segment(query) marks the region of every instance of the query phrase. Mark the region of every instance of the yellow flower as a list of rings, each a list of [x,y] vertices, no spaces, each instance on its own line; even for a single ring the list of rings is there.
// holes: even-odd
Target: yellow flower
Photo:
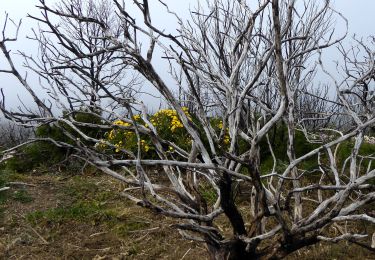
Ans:
[[[114,139],[115,134],[114,136],[114,130],[111,130],[108,136],[109,139],[111,139],[109,140]]]
[[[229,135],[225,135],[224,138],[223,142],[225,143],[223,144],[229,144],[230,143],[230,139]]]
[[[131,138],[134,134],[134,132],[130,131],[126,131],[125,134],[126,139],[127,138]]]
[[[115,150],[116,153],[120,152],[120,145],[119,144],[115,144],[116,149]]]
[[[145,152],[148,152],[150,148],[148,144],[147,144],[145,140],[142,139],[140,142],[141,144],[141,146]]]
[[[124,122],[121,120],[117,120],[112,123],[115,125],[122,125]]]
[[[123,121],[121,120],[117,120],[112,124],[122,126],[128,127],[126,126],[131,126],[131,124]]]

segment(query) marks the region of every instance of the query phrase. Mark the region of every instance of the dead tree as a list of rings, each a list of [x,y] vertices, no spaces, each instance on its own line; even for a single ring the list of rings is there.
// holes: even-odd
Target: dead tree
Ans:
[[[80,95],[68,91],[72,85],[84,94],[85,88],[72,82],[61,85],[55,79],[57,70],[67,79],[68,72],[94,82],[117,107],[121,107],[127,113],[118,113],[99,104],[95,109],[127,124],[119,125],[103,118],[102,123],[90,124],[78,122],[71,116],[65,117],[54,115],[48,105],[38,97],[14,66],[7,47],[15,38],[6,38],[4,32],[0,46],[11,67],[0,72],[14,74],[34,98],[40,109],[40,114],[12,112],[2,103],[2,111],[9,118],[28,124],[50,122],[68,125],[80,138],[71,138],[73,145],[56,141],[56,145],[73,147],[76,156],[86,161],[130,186],[122,193],[137,204],[176,219],[176,227],[184,237],[205,243],[212,259],[279,259],[304,247],[324,241],[336,242],[342,240],[359,243],[367,248],[372,247],[357,241],[369,237],[354,230],[340,229],[342,233],[331,237],[330,227],[349,221],[364,221],[375,223],[374,215],[366,214],[365,207],[375,201],[373,155],[360,153],[366,131],[375,125],[374,96],[374,45],[358,41],[359,52],[348,52],[343,48],[342,77],[331,74],[320,58],[325,49],[338,45],[346,35],[336,36],[332,22],[334,17],[346,24],[346,19],[332,8],[330,1],[261,0],[254,6],[245,1],[214,0],[191,11],[191,18],[186,21],[173,12],[161,1],[157,1],[178,24],[177,33],[168,33],[154,23],[155,16],[148,0],[133,0],[137,14],[129,11],[128,6],[116,0],[112,3],[122,29],[113,31],[111,22],[95,15],[76,12],[69,8],[54,8],[40,0],[41,17],[36,19],[48,25],[49,33],[58,39],[66,51],[74,51],[74,57],[59,60],[58,65],[32,67],[44,79],[59,86],[55,98],[62,96],[68,100],[79,99]],[[80,67],[84,60],[96,59],[102,55],[117,58],[109,63],[114,64],[118,61],[153,85],[156,90],[177,113],[192,143],[188,150],[162,138],[150,121],[141,98],[114,95],[104,79],[95,77]],[[115,149],[113,144],[87,135],[80,130],[81,126],[106,130],[119,129],[134,131],[138,140],[138,153],[119,148],[126,159],[97,149],[100,142]],[[48,21],[50,16],[66,19],[67,23],[98,28],[99,35],[88,31],[87,36],[93,39],[99,38],[109,44],[90,50],[71,42],[67,34]],[[317,97],[323,109],[334,105],[341,109],[324,109],[326,118],[349,117],[353,123],[351,127],[343,129],[337,124],[318,126],[313,131],[305,125],[321,120],[320,116],[300,112],[301,98]],[[280,164],[268,135],[282,122],[287,128],[287,160]],[[321,70],[333,79],[328,84],[336,87],[331,95],[317,95],[310,86],[314,83],[316,70]],[[173,94],[177,87],[189,94],[189,101],[194,103],[196,121],[190,120]],[[299,155],[296,151],[296,131],[303,131],[307,142],[313,142],[317,146]],[[149,136],[158,159],[142,158],[141,140],[144,136]],[[263,170],[260,154],[262,142],[267,144],[273,159],[272,170]],[[342,143],[353,145],[349,155],[342,163],[337,155]],[[221,131],[216,131],[210,120],[213,114],[221,116]],[[158,71],[158,62],[168,62],[170,77]],[[144,167],[158,167],[160,176],[155,178]],[[144,124],[137,123],[133,116],[136,110],[141,111]],[[210,202],[204,197],[207,191],[213,193],[216,200]],[[37,33],[35,38],[44,44],[44,30]],[[248,191],[240,200],[237,196],[239,187]],[[119,80],[118,85],[120,92],[130,87]],[[229,135],[229,145],[224,145],[225,135]],[[171,86],[169,77],[175,80],[176,86]],[[175,152],[171,153],[164,144],[171,146]],[[309,170],[304,166],[307,161],[310,166]],[[64,107],[71,113],[72,108]]]
[[[106,36],[106,32],[102,30],[100,24],[82,21],[83,17],[87,17],[111,25],[110,32],[112,36],[120,40],[123,36],[121,22],[115,14],[114,6],[108,1],[69,0],[57,4],[55,11],[50,13],[46,10],[41,9],[41,17],[28,16],[39,22],[39,30],[33,30],[33,39],[39,44],[39,55],[37,59],[21,53],[25,58],[26,66],[40,75],[45,81],[51,97],[58,97],[55,101],[63,111],[78,110],[85,106],[90,112],[96,112],[97,107],[111,104],[109,96],[117,96],[129,98],[134,94],[134,90],[139,82],[133,75],[126,75],[127,64],[116,50],[111,41]],[[124,88],[125,81],[133,88]],[[50,15],[54,15],[55,20],[51,20]],[[81,17],[82,19],[72,19],[72,17]],[[65,15],[55,15],[60,13]],[[85,55],[89,53],[94,55]],[[100,102],[108,102],[103,104]]]

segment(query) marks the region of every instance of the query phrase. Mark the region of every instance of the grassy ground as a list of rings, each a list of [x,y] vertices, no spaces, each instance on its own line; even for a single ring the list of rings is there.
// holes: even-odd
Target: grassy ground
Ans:
[[[74,175],[41,173],[37,171],[27,175],[18,174],[2,171],[0,175],[0,186],[6,182],[23,182],[31,185],[27,186],[16,184],[11,186],[10,191],[0,192],[0,259],[150,259],[207,259],[208,256],[203,245],[183,240],[176,231],[170,228],[174,221],[163,217],[155,215],[133,204],[119,195],[123,187],[120,183],[110,178],[97,174],[87,174]],[[342,242],[334,245],[322,244],[302,250],[288,257],[288,259],[375,259],[369,252],[356,246]]]
[[[177,232],[170,228],[172,221],[161,216],[157,216],[135,205],[118,195],[122,185],[105,176],[93,175],[66,176],[34,173],[32,176],[14,174],[6,177],[12,181],[25,182],[36,186],[23,187],[18,185],[5,193],[3,191],[0,198],[0,259],[182,259],[203,259],[207,258],[204,247],[191,242],[182,240]]]

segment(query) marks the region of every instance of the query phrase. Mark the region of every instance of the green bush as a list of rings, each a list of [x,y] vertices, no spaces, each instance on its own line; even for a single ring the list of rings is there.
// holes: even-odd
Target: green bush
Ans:
[[[66,149],[58,147],[51,143],[47,142],[34,142],[36,143],[29,144],[22,147],[14,157],[6,161],[4,165],[6,169],[13,170],[20,173],[27,172],[36,168],[43,166],[51,166],[61,161],[65,158],[66,153]]]
[[[284,123],[280,122],[273,127],[270,132],[269,135],[270,142],[272,146],[274,154],[278,161],[277,169],[282,172],[284,168],[283,164],[287,163],[289,160],[287,153],[288,145],[288,131],[287,127]],[[296,156],[299,157],[318,147],[318,144],[313,144],[307,141],[304,134],[299,131],[295,131],[295,140],[294,145]],[[260,143],[260,149],[261,169],[265,171],[271,170],[273,166],[273,160],[266,138],[263,138]],[[303,162],[303,168],[308,169],[316,166],[317,160],[316,155],[308,160]]]
[[[38,167],[44,166],[49,167],[62,161],[71,153],[69,148],[55,146],[55,144],[49,141],[39,141],[24,146],[20,148],[16,156],[6,162],[6,168],[20,172],[27,172]],[[76,132],[67,125],[60,122],[56,122],[38,126],[35,130],[35,138],[49,138],[59,142],[63,142],[71,145],[74,142],[63,132],[65,131],[69,132],[74,137],[78,138],[79,136]],[[100,115],[96,116],[86,110],[82,109],[71,114],[76,121],[85,123],[100,124],[101,122]],[[84,134],[96,138],[101,138],[105,135],[103,131],[90,127],[82,126],[84,127],[78,127]],[[63,117],[67,118],[67,113],[63,112]]]

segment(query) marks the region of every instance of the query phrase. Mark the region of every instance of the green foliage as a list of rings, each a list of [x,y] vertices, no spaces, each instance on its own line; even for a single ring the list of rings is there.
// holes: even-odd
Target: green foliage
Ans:
[[[287,153],[288,145],[288,129],[284,123],[280,122],[274,126],[271,130],[269,134],[269,140],[272,146],[274,154],[277,159],[276,171],[281,172],[285,170],[286,165],[289,160]],[[319,145],[315,144],[309,143],[302,132],[296,130],[294,143],[295,151],[297,157],[301,156],[316,148]],[[273,160],[266,138],[262,138],[260,145],[260,149],[261,169],[263,172],[267,172],[271,170],[273,166]],[[308,169],[312,168],[316,165],[317,157],[313,157],[303,162],[303,168]]]
[[[100,125],[103,123],[101,117],[100,113],[97,111],[90,111],[86,109],[81,109],[79,110],[74,112],[73,115],[74,120],[81,123],[87,123],[95,125]],[[105,132],[102,130],[95,127],[83,126],[79,126],[78,129],[84,133],[86,135],[94,138],[99,139],[103,138]],[[69,128],[69,127],[65,126],[65,127],[72,135],[76,137],[80,137],[80,136]]]
[[[50,209],[43,211],[37,211],[30,213],[26,216],[27,220],[34,225],[44,223],[46,224],[49,223],[59,224],[68,221],[89,221],[94,224],[97,222],[106,220],[114,217],[111,212],[105,211],[99,204],[92,201],[86,202],[81,201],[71,205],[63,207],[58,207]]]
[[[37,142],[23,146],[17,154],[17,155],[10,159],[5,162],[5,168],[14,171],[24,173],[29,172],[33,169],[43,166],[50,166],[55,164],[59,162],[65,158],[66,150],[56,146],[51,143],[42,141],[41,142]]]
[[[65,159],[70,152],[68,148],[55,146],[55,144],[49,141],[39,141],[24,146],[20,148],[16,156],[6,162],[5,168],[19,172],[28,172],[36,168],[44,166],[49,167],[58,163]],[[49,138],[59,142],[71,144],[74,142],[63,132],[66,131],[74,137],[80,137],[77,133],[66,124],[59,122],[47,124],[38,126],[35,130],[35,138]],[[101,122],[100,115],[96,115],[87,111],[87,110],[82,109],[72,113],[72,117],[78,122],[96,124],[100,124]],[[84,126],[78,127],[84,134],[96,138],[103,138],[104,132],[95,128]],[[64,112],[64,117],[67,118],[68,114]]]
[[[346,159],[350,157],[354,147],[354,140],[347,140],[339,145],[338,151],[337,154],[338,167],[341,168],[343,167]],[[359,155],[364,157],[369,156],[375,156],[375,145],[369,143],[363,142],[358,152]],[[360,165],[361,165],[362,171],[366,171],[366,170],[371,159],[365,159],[367,158],[363,159]],[[348,175],[349,164],[350,163],[347,163],[345,168]],[[371,168],[371,169],[375,169],[375,165],[373,162]],[[371,180],[371,184],[375,184],[375,180]]]
[[[349,140],[340,144],[339,147],[337,155],[338,161],[342,162],[343,163],[351,154],[354,147],[354,141],[351,140],[350,142]],[[362,144],[359,150],[359,155],[364,156],[374,156],[375,154],[375,146],[374,144],[366,143],[362,143]]]
[[[11,196],[13,200],[23,203],[29,203],[33,201],[34,200],[29,194],[26,190],[22,189],[21,190],[15,191]]]
[[[360,148],[359,150],[359,154],[364,156],[375,155],[375,144],[365,143],[363,143]]]
[[[64,134],[61,128],[60,129],[57,125],[51,124],[44,124],[46,125],[42,125],[36,128],[35,134],[37,138],[49,138],[53,139],[57,141],[68,141],[67,137]]]
[[[150,121],[155,127],[162,138],[169,141],[174,143],[183,149],[189,149],[191,146],[191,139],[179,118],[176,111],[171,109],[164,109],[160,110],[150,117]],[[183,110],[190,121],[193,120],[186,107],[182,107]],[[173,148],[169,147],[169,151],[173,152]]]
[[[8,171],[2,170],[0,172],[0,188],[4,187],[7,182],[8,182]]]
[[[184,149],[189,150],[192,142],[191,138],[182,124],[175,110],[169,109],[163,109],[148,117],[151,123],[156,129],[161,138],[173,143]],[[112,130],[106,133],[103,142],[98,145],[99,149],[116,154],[120,157],[125,157],[121,150],[124,149],[129,150],[136,154],[138,146],[137,138],[134,132],[134,127],[132,122],[126,122],[118,120],[113,123],[116,127]],[[288,138],[288,130],[285,124],[281,122],[273,127],[269,134],[269,139],[276,157],[278,159],[277,170],[281,171],[285,169],[284,164],[289,161],[287,154]],[[273,166],[273,159],[266,138],[263,138],[260,143],[260,150],[261,168],[262,172],[271,170]],[[317,147],[317,145],[309,143],[302,132],[296,131],[294,144],[297,157],[307,153]],[[141,135],[141,141],[142,157],[152,159],[157,157],[153,146],[149,137]],[[229,129],[224,129],[221,143],[218,148],[218,155],[224,152],[229,146],[230,142]],[[198,130],[203,138],[203,142],[206,146],[210,146],[205,138],[204,130],[197,119],[187,111],[187,108],[182,108],[190,120],[196,125]],[[220,118],[212,117],[210,123],[214,131],[219,135],[223,129],[223,123]],[[237,143],[237,148],[240,154],[249,149],[249,145],[245,140],[239,139]],[[313,157],[303,163],[303,167],[307,169],[313,168],[316,164],[316,157]],[[141,118],[139,115],[135,115],[133,119],[137,124],[149,127]],[[174,154],[174,148],[171,146],[165,147],[168,152]],[[115,148],[108,147],[105,142],[111,143]]]
[[[72,177],[66,185],[64,192],[65,196],[70,198],[74,204],[75,202],[91,200],[100,205],[105,204],[107,200],[111,199],[115,196],[113,192],[109,191],[101,191],[98,186],[94,183],[87,181],[84,176],[77,175]]]
[[[201,183],[199,187],[199,192],[203,198],[207,203],[209,205],[213,205],[216,201],[218,199],[218,195],[214,188],[210,185],[207,183]]]
[[[75,138],[80,138],[80,135],[75,131],[68,125],[62,122],[54,122],[56,123],[43,125],[39,126],[36,130],[36,137],[40,137],[49,138],[59,141],[72,144],[72,141],[67,136],[64,132],[65,131],[71,135]],[[69,114],[67,112],[63,112],[63,118],[67,119],[71,116],[74,120],[80,123],[97,124],[102,124],[100,114],[94,113],[96,112],[91,112],[86,109],[81,109]],[[88,136],[99,139],[103,137],[104,132],[98,128],[86,126],[76,126],[83,133]]]
[[[92,127],[84,126],[78,128],[86,135],[103,140],[95,145],[98,150],[122,158],[129,157],[121,151],[122,149],[136,153],[138,149],[138,140],[134,130],[133,121],[126,121],[118,120],[113,122],[113,129],[107,132]],[[20,172],[28,172],[37,167],[53,165],[65,159],[70,151],[65,148],[58,147],[50,142],[38,142],[23,147],[18,155],[7,162],[6,168]],[[192,142],[191,138],[182,124],[176,111],[172,109],[162,109],[149,116],[150,122],[156,129],[160,137],[184,149],[189,150]],[[277,160],[277,171],[281,172],[285,169],[285,165],[289,160],[287,155],[288,137],[288,127],[282,122],[278,122],[271,130],[268,136]],[[73,142],[64,134],[64,130],[74,137],[80,137],[69,126],[63,123],[40,125],[36,130],[36,137],[48,138],[67,143]],[[228,148],[230,142],[229,129],[223,131],[223,123],[220,118],[212,117],[209,122],[218,135],[223,132],[222,141],[218,147],[218,156]],[[101,117],[90,111],[82,109],[69,114],[64,113],[65,118],[72,117],[79,122],[95,124],[102,124]],[[266,138],[263,138],[260,143],[260,151],[261,171],[266,172],[273,168],[273,159]],[[309,143],[302,132],[296,131],[294,144],[297,157],[307,153],[319,145]],[[157,158],[156,152],[149,136],[140,134],[140,145],[143,158],[152,159]],[[338,155],[338,160],[341,164],[350,154],[353,148],[353,141],[348,141],[341,144]],[[205,136],[203,128],[195,116],[190,114],[187,108],[183,107],[183,111],[196,127],[203,137]],[[360,149],[360,155],[366,155],[375,154],[375,145],[364,143]],[[317,160],[315,156],[300,165],[306,170],[316,167]],[[239,139],[236,145],[239,153],[245,152],[250,146],[246,141]],[[174,157],[179,156],[172,145],[164,143],[164,149]],[[150,128],[139,115],[135,115],[133,119],[136,124]],[[203,138],[204,145],[209,146],[208,141]],[[108,145],[110,142],[113,146]]]
[[[269,139],[276,157],[279,160],[284,161],[288,161],[287,151],[288,143],[288,130],[285,124],[280,122],[274,126],[271,130],[269,134]],[[318,145],[307,142],[307,141],[303,133],[299,131],[296,131],[295,134],[294,146],[297,157],[301,156],[316,148]],[[260,151],[261,161],[265,160],[271,156],[271,155],[266,138],[262,138],[260,145]]]

